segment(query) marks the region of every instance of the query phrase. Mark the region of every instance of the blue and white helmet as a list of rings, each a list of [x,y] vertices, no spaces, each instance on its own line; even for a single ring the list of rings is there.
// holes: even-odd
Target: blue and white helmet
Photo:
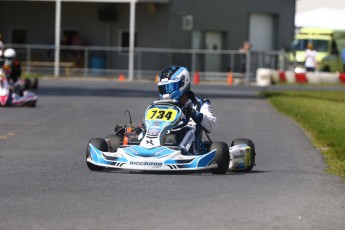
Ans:
[[[161,99],[173,99],[178,101],[183,95],[185,93],[189,91],[190,89],[191,84],[189,72],[186,67],[174,66],[169,66],[165,68],[164,68],[159,75],[158,88],[159,94]]]

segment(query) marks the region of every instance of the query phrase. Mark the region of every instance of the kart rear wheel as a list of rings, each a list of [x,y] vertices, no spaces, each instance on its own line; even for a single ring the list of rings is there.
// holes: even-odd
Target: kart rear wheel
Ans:
[[[231,144],[231,147],[237,145],[241,144],[245,144],[249,146],[251,150],[251,159],[250,166],[243,170],[240,171],[248,172],[252,170],[255,164],[255,157],[256,153],[255,150],[255,146],[253,142],[249,139],[241,138],[237,138],[239,139],[234,139]]]
[[[215,162],[217,163],[218,167],[211,170],[212,173],[215,174],[226,174],[229,168],[229,163],[230,159],[229,154],[229,148],[227,144],[223,142],[213,142],[210,147],[210,151],[217,149],[215,157]]]
[[[31,84],[31,80],[27,78],[24,79],[24,84],[21,88],[22,91],[25,91],[30,89]]]
[[[92,138],[88,143],[86,151],[86,159],[89,158],[90,154],[90,145],[88,144],[91,144],[96,148],[103,152],[107,152],[108,151],[108,147],[107,143],[104,139],[100,138]],[[86,160],[87,166],[91,171],[101,171],[106,168],[104,167],[95,165],[87,161]]]
[[[39,85],[38,80],[38,78],[34,78],[32,84],[32,89],[34,89],[34,90],[38,88],[38,83]]]
[[[109,135],[105,138],[109,141],[107,141],[108,145],[108,151],[111,152],[116,152],[119,146],[121,145],[122,137],[121,137],[117,135]]]

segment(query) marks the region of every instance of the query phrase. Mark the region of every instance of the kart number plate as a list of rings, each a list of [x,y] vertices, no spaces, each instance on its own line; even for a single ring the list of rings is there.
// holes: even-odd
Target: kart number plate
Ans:
[[[152,108],[148,110],[146,116],[145,120],[159,120],[170,121],[174,121],[176,117],[177,113],[177,111],[173,109],[166,109]]]

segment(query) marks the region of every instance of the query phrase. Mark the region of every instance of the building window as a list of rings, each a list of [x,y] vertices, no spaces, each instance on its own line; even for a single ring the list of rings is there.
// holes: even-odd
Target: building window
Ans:
[[[124,31],[120,31],[120,47],[123,48],[129,48],[129,44],[130,42],[129,40],[130,36],[130,32],[127,30],[122,30]],[[138,35],[137,31],[136,33],[135,31],[134,42],[134,47],[137,47]],[[122,53],[126,53],[129,51],[122,51]]]
[[[27,42],[27,30],[22,28],[13,28],[11,31],[11,43],[14,44],[26,44]]]
[[[61,41],[61,45],[78,45],[80,44],[76,44],[76,38],[79,37],[79,31],[76,29],[63,29],[63,35]]]

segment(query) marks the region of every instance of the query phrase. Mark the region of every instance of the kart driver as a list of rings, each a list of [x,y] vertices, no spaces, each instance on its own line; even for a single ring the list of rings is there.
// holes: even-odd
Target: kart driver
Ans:
[[[9,48],[5,50],[3,54],[5,60],[2,68],[7,72],[8,81],[13,85],[18,81],[21,75],[21,65],[19,61],[19,60],[16,59],[16,52],[14,49],[10,48]]]
[[[196,137],[202,132],[202,128],[207,132],[211,132],[216,123],[216,118],[213,113],[209,100],[197,98],[191,90],[191,83],[189,71],[185,67],[173,66],[169,66],[164,68],[159,75],[158,89],[161,100],[172,99],[178,101],[180,107],[185,116],[189,116],[191,119],[187,125],[177,130],[172,130],[171,133],[175,135],[175,139],[177,144],[188,152],[193,151],[192,147]]]
[[[5,72],[7,79],[8,83],[13,87],[14,93],[20,96],[23,96],[23,90],[24,92],[23,86],[17,83],[20,78],[21,74],[21,65],[18,59],[16,59],[16,51],[11,48],[7,48],[3,53],[3,58],[4,62],[2,68]]]

